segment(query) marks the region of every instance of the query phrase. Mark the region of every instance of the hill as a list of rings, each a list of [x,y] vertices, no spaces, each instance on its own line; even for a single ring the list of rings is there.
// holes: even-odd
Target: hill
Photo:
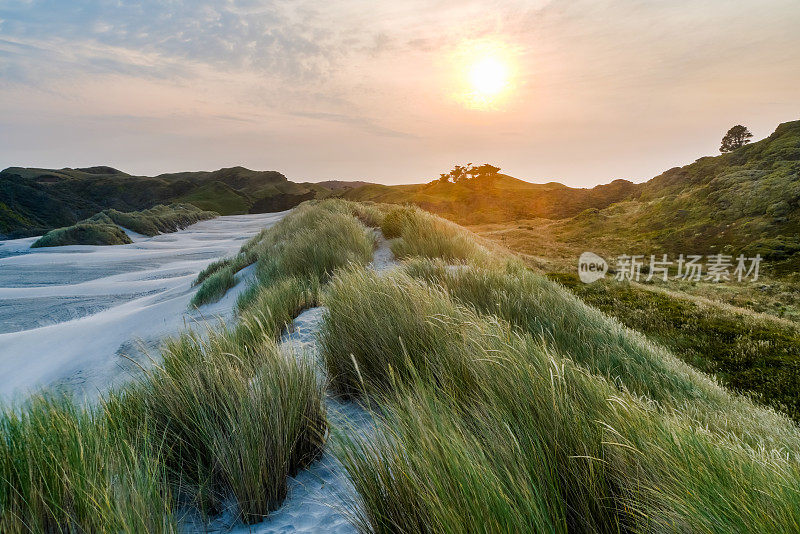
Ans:
[[[714,157],[704,157],[689,165],[673,168],[639,185],[621,179],[589,189],[575,189],[557,183],[533,184],[502,174],[480,177],[455,183],[434,181],[427,184],[396,186],[367,185],[347,191],[341,196],[354,200],[416,205],[462,224],[472,225],[526,221],[528,230],[547,233],[551,240],[583,245],[605,243],[612,249],[635,242],[659,246],[690,253],[758,253],[784,271],[798,271],[800,264],[800,121],[782,123],[769,137],[729,153]]]
[[[559,183],[534,184],[503,174],[493,174],[455,183],[435,181],[426,184],[393,186],[371,184],[346,191],[342,196],[351,200],[393,203],[412,203],[462,224],[478,224],[540,217],[554,219],[570,217],[590,208],[604,208],[635,193],[638,186],[626,180],[616,180],[610,184],[597,186],[591,189],[571,188]]]
[[[214,171],[171,173],[152,177],[131,175],[108,166],[54,169],[11,167],[0,172],[0,239],[43,234],[52,229],[71,226],[106,209],[128,212],[146,210],[159,204],[188,203],[201,209],[227,215],[288,209],[309,198],[324,198],[352,187],[348,182],[329,181],[322,184],[292,182],[278,171],[256,171],[240,167],[225,168]]]

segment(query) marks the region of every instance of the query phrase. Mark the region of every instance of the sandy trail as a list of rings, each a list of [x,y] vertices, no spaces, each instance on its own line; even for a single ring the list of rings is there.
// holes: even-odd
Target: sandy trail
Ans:
[[[90,399],[129,378],[137,367],[128,358],[146,362],[144,351],[154,351],[162,339],[199,320],[230,319],[236,299],[247,284],[240,283],[219,302],[191,312],[187,306],[193,294],[192,281],[205,266],[216,259],[236,253],[246,239],[281,219],[288,212],[222,217],[195,224],[183,230],[150,238],[129,231],[133,244],[114,246],[72,246],[31,249],[32,238],[0,242],[0,399],[20,398],[31,390],[43,386],[67,388]],[[252,266],[237,275],[241,282],[251,276]]]
[[[186,523],[183,529],[188,532],[228,532],[237,534],[314,533],[352,534],[357,532],[341,508],[342,499],[353,499],[354,491],[342,465],[326,446],[322,458],[289,480],[289,495],[280,508],[272,512],[265,521],[252,525],[244,525],[236,519],[235,510],[229,511],[208,524]],[[312,358],[320,372],[320,380],[325,381],[323,364],[320,357],[317,337],[324,315],[325,308],[321,306],[305,310],[294,320],[290,329],[281,336],[281,349],[298,357]],[[348,433],[369,434],[374,431],[374,421],[370,412],[357,402],[340,400],[329,395],[326,400],[329,422],[332,428]],[[376,230],[377,247],[370,268],[380,273],[397,265],[388,243],[379,230]]]

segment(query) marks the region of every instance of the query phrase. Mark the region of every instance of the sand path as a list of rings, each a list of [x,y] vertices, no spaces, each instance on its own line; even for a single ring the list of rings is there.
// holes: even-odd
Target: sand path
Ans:
[[[342,501],[353,499],[354,491],[341,464],[326,448],[321,459],[289,480],[289,495],[280,508],[272,512],[265,521],[252,525],[244,525],[236,520],[235,511],[224,514],[208,524],[201,527],[196,523],[184,525],[186,532],[228,532],[238,534],[311,533],[349,534],[358,532],[349,521],[341,505]],[[320,359],[317,337],[324,315],[325,308],[321,306],[305,310],[293,322],[292,326],[281,338],[281,348],[299,357],[313,358],[319,370],[321,380],[325,380],[323,364]],[[372,415],[355,401],[342,401],[329,395],[326,399],[330,426],[343,432],[367,434],[374,432],[374,421]],[[397,265],[387,241],[380,232],[376,230],[377,246],[370,268],[380,273]]]

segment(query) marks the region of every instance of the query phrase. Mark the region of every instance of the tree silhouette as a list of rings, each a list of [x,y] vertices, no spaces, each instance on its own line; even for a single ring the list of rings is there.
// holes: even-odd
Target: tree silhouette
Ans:
[[[458,183],[481,177],[486,177],[496,175],[500,170],[500,168],[489,164],[485,164],[478,166],[469,163],[465,166],[457,165],[448,173],[441,173],[438,181],[442,183],[449,183],[447,182]]]
[[[748,129],[747,127],[740,125],[736,125],[728,130],[721,143],[720,152],[724,153],[731,152],[749,143],[753,135]]]

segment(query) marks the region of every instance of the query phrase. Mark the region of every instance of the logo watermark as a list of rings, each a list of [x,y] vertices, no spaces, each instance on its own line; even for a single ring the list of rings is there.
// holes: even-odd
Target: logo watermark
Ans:
[[[720,254],[702,255],[681,255],[672,260],[667,254],[646,256],[622,254],[616,257],[613,269],[609,269],[608,263],[600,256],[592,252],[585,252],[580,255],[578,263],[578,273],[581,281],[588,284],[604,278],[608,272],[613,272],[615,281],[661,281],[666,282],[670,280],[703,281],[717,283],[733,281],[741,282],[746,281],[754,282],[758,280],[760,266],[762,259],[759,253],[754,257],[746,257],[741,254],[735,258],[731,255]]]

